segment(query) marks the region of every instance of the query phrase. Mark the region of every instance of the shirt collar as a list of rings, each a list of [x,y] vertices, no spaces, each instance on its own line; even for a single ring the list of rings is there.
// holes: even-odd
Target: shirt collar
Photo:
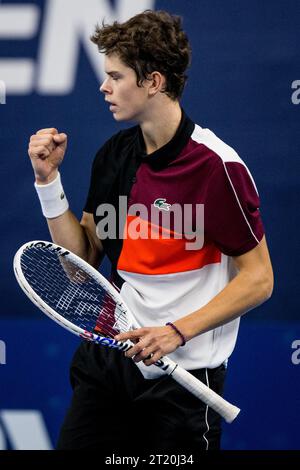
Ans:
[[[180,123],[176,132],[172,139],[162,147],[152,153],[147,155],[145,151],[145,145],[143,135],[140,126],[138,126],[137,151],[143,162],[147,163],[155,167],[161,168],[166,166],[180,154],[183,149],[187,144],[194,129],[195,125],[193,121],[187,116],[182,108],[182,114]]]

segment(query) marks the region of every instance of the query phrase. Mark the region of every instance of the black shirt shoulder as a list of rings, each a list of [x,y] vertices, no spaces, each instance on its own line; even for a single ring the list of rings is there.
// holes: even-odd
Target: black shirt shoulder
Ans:
[[[114,163],[114,160],[119,160],[120,156],[120,153],[127,153],[132,145],[134,145],[136,137],[138,134],[138,125],[130,128],[122,130],[115,134],[105,142],[103,146],[100,147],[95,156],[93,164],[93,167],[98,165],[100,161],[104,160],[109,159],[109,163]]]
[[[96,154],[93,161],[90,180],[90,185],[86,202],[84,207],[84,211],[90,213],[94,213],[95,209],[95,203],[99,204],[99,201],[103,203],[107,202],[108,194],[119,173],[120,169],[130,154],[135,144],[138,133],[138,126],[134,126],[120,131],[107,140],[99,149]]]

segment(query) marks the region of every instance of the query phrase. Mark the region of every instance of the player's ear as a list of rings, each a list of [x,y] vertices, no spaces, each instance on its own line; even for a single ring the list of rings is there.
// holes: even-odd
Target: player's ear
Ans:
[[[166,81],[165,77],[160,72],[156,71],[154,71],[148,76],[149,86],[148,90],[150,96],[153,96],[162,91],[165,89]]]

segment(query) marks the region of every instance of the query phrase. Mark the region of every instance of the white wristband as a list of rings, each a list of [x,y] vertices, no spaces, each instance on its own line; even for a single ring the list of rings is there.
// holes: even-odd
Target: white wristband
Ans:
[[[57,217],[61,215],[68,210],[69,206],[67,199],[64,192],[61,180],[59,171],[57,177],[50,184],[41,185],[34,183],[41,205],[43,214],[47,218],[53,218]]]

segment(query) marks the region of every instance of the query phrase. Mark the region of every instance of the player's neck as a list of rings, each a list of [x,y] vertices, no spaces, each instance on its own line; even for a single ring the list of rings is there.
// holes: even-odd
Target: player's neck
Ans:
[[[180,105],[178,101],[172,101],[168,100],[164,105],[151,110],[151,116],[145,119],[140,125],[143,135],[147,154],[152,153],[168,143],[174,136],[179,126],[182,113]]]

